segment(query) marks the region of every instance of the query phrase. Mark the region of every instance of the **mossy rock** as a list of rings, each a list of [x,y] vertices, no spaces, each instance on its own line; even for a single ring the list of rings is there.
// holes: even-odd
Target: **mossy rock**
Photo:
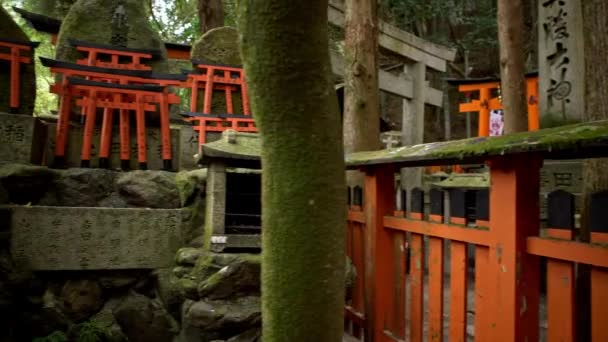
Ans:
[[[194,60],[198,60],[211,63],[219,64],[240,65],[242,64],[239,50],[238,35],[237,30],[231,27],[220,27],[208,31],[196,41],[192,48],[191,57]]]
[[[36,94],[36,80],[34,64],[20,64],[20,105],[17,113],[31,115],[34,109]],[[28,37],[24,32],[12,18],[8,12],[0,6],[0,37],[4,37],[24,41],[30,41]],[[0,112],[9,112],[10,100],[10,62],[2,60],[0,60]],[[0,48],[0,53],[11,53],[5,48]],[[27,55],[33,59],[34,55],[32,52]]]
[[[56,59],[74,62],[82,56],[69,44],[69,39],[78,40],[101,44],[116,44],[117,39],[129,48],[142,49],[151,49],[160,51],[160,55],[149,63],[155,72],[167,72],[168,68],[167,59],[167,53],[163,42],[157,31],[150,25],[145,1],[141,0],[78,0],[70,9],[62,23],[58,38],[56,55]],[[114,28],[113,19],[116,13],[125,13],[127,25],[119,30]]]

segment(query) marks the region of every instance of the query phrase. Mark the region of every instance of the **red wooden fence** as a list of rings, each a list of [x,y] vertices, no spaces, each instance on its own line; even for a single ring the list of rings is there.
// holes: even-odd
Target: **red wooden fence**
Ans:
[[[449,191],[449,219],[444,206],[444,193],[437,189],[431,190],[429,209],[425,210],[423,192],[417,188],[408,193],[411,209],[407,214],[395,202],[395,176],[400,167],[436,165],[456,163],[456,151],[444,154],[443,160],[430,152],[407,157],[407,147],[400,153],[404,158],[394,157],[388,152],[370,161],[359,158],[350,161],[349,166],[366,173],[362,200],[356,195],[352,196],[348,219],[348,253],[357,269],[358,276],[352,299],[347,305],[345,319],[347,330],[355,337],[365,337],[365,341],[465,341],[473,339],[467,332],[467,325],[473,326],[475,341],[540,341],[541,321],[546,321],[546,337],[548,341],[576,341],[581,335],[577,323],[576,316],[581,314],[575,298],[575,274],[578,267],[585,264],[591,266],[589,319],[591,340],[595,342],[608,341],[608,222],[603,212],[608,208],[608,190],[592,196],[589,226],[593,234],[590,242],[575,241],[573,200],[570,194],[559,191],[552,193],[548,200],[549,228],[540,230],[539,220],[539,175],[543,157],[562,156],[593,157],[608,156],[608,122],[602,122],[602,135],[586,150],[586,142],[575,143],[570,151],[550,149],[540,144],[534,136],[519,144],[512,142],[500,152],[474,155],[476,161],[485,160],[490,170],[491,186],[488,199],[484,201],[484,192],[478,197],[477,218],[471,222],[467,218],[463,191]],[[546,315],[541,310],[541,280],[546,277]],[[474,269],[470,275],[468,250],[474,246]],[[547,271],[542,275],[541,257],[547,258]],[[474,302],[474,318],[467,314],[471,307]],[[409,260],[409,272],[406,272],[405,260]],[[443,248],[449,240],[449,249]]]

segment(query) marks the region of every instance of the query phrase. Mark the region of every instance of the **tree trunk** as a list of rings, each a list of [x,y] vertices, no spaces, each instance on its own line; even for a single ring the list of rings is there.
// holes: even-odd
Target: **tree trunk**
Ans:
[[[524,33],[524,28],[522,0],[498,0],[498,31],[500,58],[501,82],[502,100],[504,111],[505,134],[528,131],[525,73],[525,53],[523,41]]]
[[[379,133],[380,114],[378,76],[378,31],[377,2],[373,0],[347,0],[345,18],[345,68],[344,131],[345,153],[362,151],[376,150],[380,148]]]
[[[605,58],[608,54],[608,3],[604,0],[583,0],[582,5],[584,31],[585,101],[584,121],[608,120],[608,83],[605,78],[608,73],[608,65]],[[590,241],[589,219],[590,197],[593,193],[608,190],[608,159],[588,159],[583,162],[583,179],[580,241]],[[579,321],[581,336],[581,341],[590,340],[589,331],[590,290],[589,267],[580,267],[577,282],[578,294],[577,303],[581,314],[577,314]]]
[[[224,26],[224,12],[222,0],[198,0],[198,14],[200,26],[200,30],[201,34],[203,34],[211,29]]]
[[[263,332],[264,342],[301,341],[337,342],[341,340],[343,329],[346,206],[343,145],[337,99],[332,83],[327,26],[327,1],[319,0],[298,1],[282,0],[260,0],[255,2],[243,1],[238,5],[241,52],[250,93],[252,110],[262,137],[263,188],[262,193],[263,216],[262,295]]]

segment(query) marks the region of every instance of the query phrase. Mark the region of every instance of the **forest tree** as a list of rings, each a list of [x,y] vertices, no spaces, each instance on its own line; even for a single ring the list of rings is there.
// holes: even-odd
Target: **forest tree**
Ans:
[[[253,114],[261,134],[262,144],[262,223],[264,231],[262,235],[262,299],[263,339],[270,342],[301,341],[337,342],[342,339],[344,300],[346,198],[342,134],[337,99],[332,84],[327,23],[327,1],[260,0],[255,2],[244,1],[239,4],[238,24],[241,35],[240,45],[249,87]]]

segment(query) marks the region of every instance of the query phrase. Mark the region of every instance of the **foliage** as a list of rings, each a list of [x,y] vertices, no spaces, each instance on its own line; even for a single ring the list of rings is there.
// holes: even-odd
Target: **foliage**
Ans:
[[[56,331],[51,334],[45,337],[40,337],[34,338],[32,342],[67,342],[68,340],[67,336],[63,332],[59,331]]]
[[[381,13],[386,19],[404,30],[438,43],[454,45],[467,50],[497,47],[497,37],[496,5],[494,0],[487,0],[471,2],[470,0],[381,0]],[[448,23],[449,29],[437,29],[437,23]],[[457,34],[458,27],[463,27],[462,34]]]
[[[93,321],[89,321],[82,324],[79,332],[77,342],[100,342],[105,340],[106,334],[105,329],[101,328],[97,323]]]
[[[55,54],[55,48],[51,43],[50,36],[39,32],[27,25],[23,19],[12,10],[12,6],[18,6],[30,11],[36,11],[37,6],[41,5],[33,1],[6,0],[2,4],[32,41],[40,42],[39,47],[35,49],[36,92],[36,102],[34,111],[34,115],[48,114],[57,109],[57,100],[54,94],[49,93],[49,87],[54,81],[50,73],[49,69],[43,66],[38,58],[41,56],[50,58],[54,58]]]
[[[172,42],[189,44],[195,40],[199,35],[199,20],[197,14],[197,4],[198,0],[177,0],[173,1],[157,0],[149,0],[151,11],[151,21],[153,25],[159,32],[163,40]]]

